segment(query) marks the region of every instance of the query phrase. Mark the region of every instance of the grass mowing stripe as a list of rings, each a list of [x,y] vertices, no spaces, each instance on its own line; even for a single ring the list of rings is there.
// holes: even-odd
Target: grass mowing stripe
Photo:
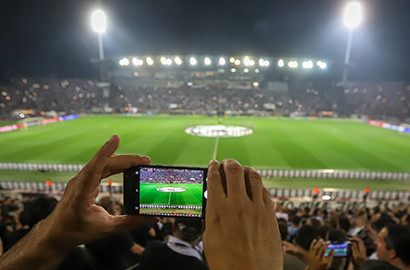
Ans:
[[[362,166],[362,169],[376,170],[381,171],[387,170],[394,171],[402,171],[401,167],[387,160],[382,159],[379,154],[375,153],[371,150],[369,146],[364,146],[355,141],[350,138],[345,131],[341,131],[338,136],[334,136],[326,129],[318,129],[317,126],[310,127],[315,130],[320,134],[322,134],[322,140],[335,149],[343,153]],[[363,145],[366,142],[362,142]]]
[[[290,166],[292,168],[327,168],[325,164],[321,161],[312,155],[309,150],[306,150],[304,145],[300,144],[299,139],[300,133],[293,134],[292,122],[278,121],[280,122],[274,122],[273,128],[271,129],[271,133],[273,137],[277,138],[276,140],[271,142],[275,145],[275,148],[279,150],[282,156]]]

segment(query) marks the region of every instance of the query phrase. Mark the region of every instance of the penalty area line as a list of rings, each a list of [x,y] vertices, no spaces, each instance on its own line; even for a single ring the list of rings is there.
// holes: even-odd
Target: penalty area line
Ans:
[[[219,136],[217,136],[215,142],[213,154],[212,159],[215,160],[216,158],[217,153],[218,149],[219,141]]]

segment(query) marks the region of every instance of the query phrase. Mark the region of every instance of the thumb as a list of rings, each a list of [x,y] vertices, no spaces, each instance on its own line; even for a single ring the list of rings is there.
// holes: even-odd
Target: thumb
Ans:
[[[137,228],[138,227],[144,224],[154,223],[158,222],[158,218],[149,216],[137,216],[125,215],[121,215],[119,216],[114,216],[113,219],[113,233],[117,233],[126,231]]]

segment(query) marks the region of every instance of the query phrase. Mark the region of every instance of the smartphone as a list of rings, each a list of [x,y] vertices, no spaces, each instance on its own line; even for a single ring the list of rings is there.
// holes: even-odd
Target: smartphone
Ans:
[[[181,217],[204,218],[207,195],[207,168],[195,167],[149,165],[145,166],[140,166],[132,167],[124,171],[124,210],[126,214],[133,215],[145,215],[158,216]]]
[[[333,242],[329,244],[326,251],[325,252],[325,256],[328,256],[331,251],[331,250],[335,250],[334,257],[342,258],[347,257],[348,257],[350,250],[350,244],[352,244],[348,241],[346,242],[339,243],[341,242],[333,243]]]

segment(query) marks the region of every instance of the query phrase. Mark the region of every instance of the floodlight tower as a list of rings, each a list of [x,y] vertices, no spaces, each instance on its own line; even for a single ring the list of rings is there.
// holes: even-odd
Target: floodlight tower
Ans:
[[[346,82],[348,73],[348,68],[350,55],[353,36],[354,30],[357,26],[358,27],[361,22],[362,16],[361,4],[358,2],[349,2],[345,9],[344,16],[344,23],[347,28],[349,28],[349,32],[346,49],[345,56],[344,65],[343,76],[342,83]]]
[[[105,33],[107,25],[105,13],[101,10],[97,10],[92,13],[91,18],[91,24],[94,31],[97,32],[98,36],[99,52],[99,56],[101,61],[104,60],[103,43],[102,38],[102,34]]]

